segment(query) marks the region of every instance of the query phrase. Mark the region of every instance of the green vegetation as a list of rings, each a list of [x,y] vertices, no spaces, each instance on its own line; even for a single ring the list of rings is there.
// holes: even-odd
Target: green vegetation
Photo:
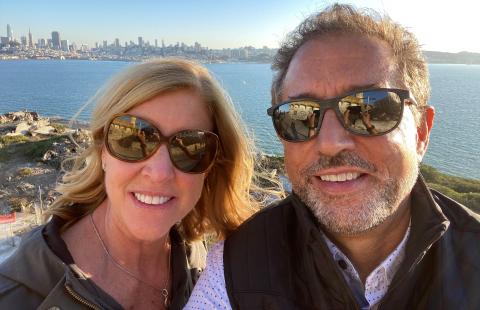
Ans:
[[[33,173],[33,169],[32,169],[28,167],[23,167],[25,168],[22,168],[18,170],[18,174],[21,176],[27,176],[32,174]]]
[[[50,127],[51,125],[55,130],[55,132],[60,133],[64,133],[66,131],[67,127],[65,125],[58,123],[50,123]]]
[[[35,161],[41,160],[43,156],[46,152],[52,148],[53,143],[57,142],[61,142],[65,137],[66,136],[54,136],[40,141],[30,142],[23,144],[25,145],[24,154],[29,158],[32,160],[37,160]]]
[[[13,144],[25,142],[29,141],[29,138],[23,135],[7,136],[3,135],[5,136],[0,136],[0,145],[7,146]]]
[[[475,212],[480,213],[480,180],[476,180],[452,176],[440,172],[436,169],[427,165],[422,165],[421,172],[425,179],[429,187],[433,188],[470,208]]]
[[[14,156],[20,155],[24,156],[28,159],[34,161],[40,161],[45,153],[51,148],[55,142],[61,142],[66,136],[62,135],[60,136],[54,136],[43,140],[33,141],[26,140],[22,139],[15,143],[11,143],[0,149],[0,162],[4,162],[10,160]],[[18,143],[21,141],[23,143]]]

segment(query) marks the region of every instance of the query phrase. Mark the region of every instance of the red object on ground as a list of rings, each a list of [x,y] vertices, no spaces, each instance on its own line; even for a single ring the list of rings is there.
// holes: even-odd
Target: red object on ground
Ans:
[[[16,218],[16,213],[13,213],[5,215],[0,215],[0,224],[9,223],[15,222]]]

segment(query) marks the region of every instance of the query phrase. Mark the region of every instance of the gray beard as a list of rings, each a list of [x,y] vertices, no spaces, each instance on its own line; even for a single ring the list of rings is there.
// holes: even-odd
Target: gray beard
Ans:
[[[344,235],[353,235],[368,231],[378,226],[390,217],[397,211],[400,204],[403,199],[411,190],[418,176],[418,168],[411,172],[406,179],[389,179],[385,181],[377,180],[369,192],[366,192],[358,204],[352,206],[351,196],[347,195],[336,195],[334,196],[323,193],[314,188],[312,180],[316,171],[329,167],[344,165],[355,166],[374,172],[376,169],[374,165],[362,159],[356,154],[343,152],[332,158],[322,158],[314,164],[300,172],[300,176],[305,176],[296,184],[292,184],[293,190],[299,197],[310,209],[321,225],[329,232]]]

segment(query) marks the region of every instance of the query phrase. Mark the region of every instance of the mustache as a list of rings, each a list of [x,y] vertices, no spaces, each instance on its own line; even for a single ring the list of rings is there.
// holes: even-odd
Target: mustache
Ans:
[[[312,164],[305,169],[304,173],[310,174],[314,174],[321,170],[325,169],[338,167],[345,166],[357,167],[365,170],[371,173],[375,173],[377,170],[376,166],[370,162],[362,158],[357,154],[353,152],[343,151],[334,156],[320,156],[317,161]]]

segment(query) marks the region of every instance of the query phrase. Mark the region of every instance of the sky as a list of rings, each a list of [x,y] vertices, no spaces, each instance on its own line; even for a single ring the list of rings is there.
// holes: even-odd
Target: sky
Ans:
[[[297,26],[305,17],[336,1],[300,0],[179,0],[174,1],[156,0],[135,0],[127,1],[101,0],[97,1],[89,0],[74,1],[58,0],[0,0],[0,36],[6,36],[6,25],[10,24],[17,39],[27,35],[30,28],[35,43],[40,38],[51,38],[51,31],[59,31],[61,38],[77,44],[87,44],[92,48],[96,42],[107,40],[110,45],[118,37],[122,45],[127,41],[137,42],[138,35],[153,45],[156,38],[160,44],[162,38],[166,45],[182,42],[192,46],[195,41],[210,48],[234,48],[246,46],[277,48],[286,34]],[[416,34],[424,50],[451,52],[467,51],[480,53],[480,41],[476,38],[480,25],[478,14],[480,7],[480,1],[470,0],[361,0],[343,1],[339,3],[350,3],[358,7],[372,8],[389,15],[392,19],[406,27]]]

